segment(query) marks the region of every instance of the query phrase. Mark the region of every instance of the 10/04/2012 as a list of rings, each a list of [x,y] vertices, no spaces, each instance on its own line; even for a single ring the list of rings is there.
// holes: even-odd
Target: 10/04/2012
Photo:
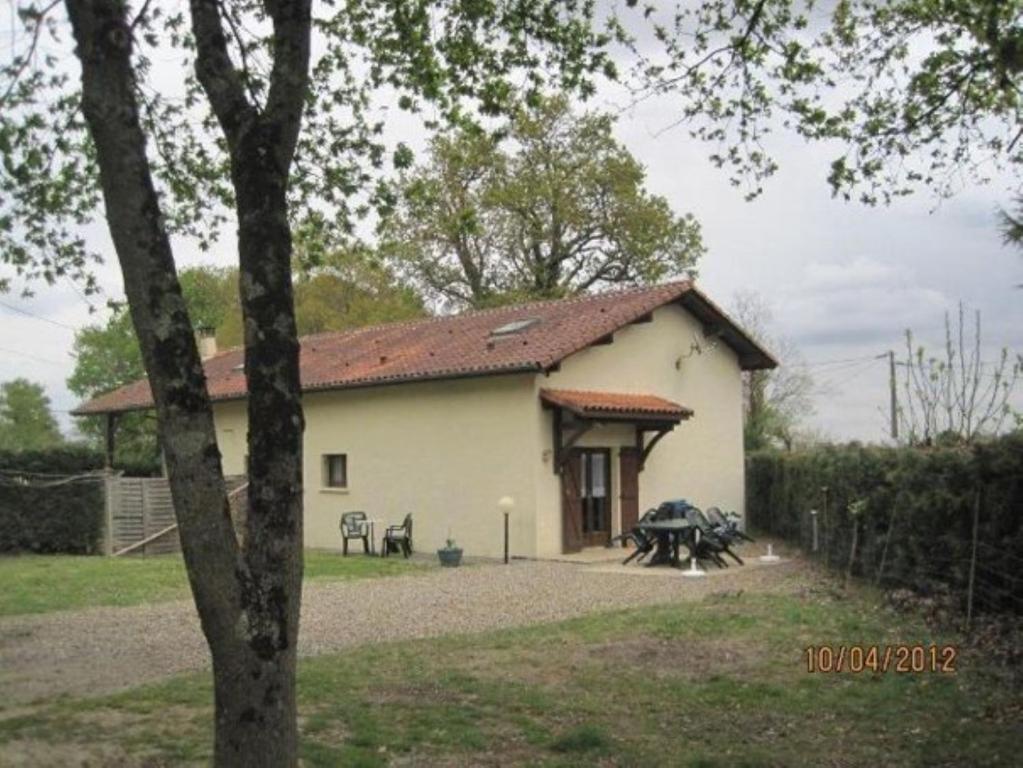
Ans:
[[[955,645],[937,645],[908,644],[904,645],[831,645],[809,646],[803,651],[807,670],[811,673],[874,672],[919,673],[932,672],[950,674],[955,674],[959,651]]]

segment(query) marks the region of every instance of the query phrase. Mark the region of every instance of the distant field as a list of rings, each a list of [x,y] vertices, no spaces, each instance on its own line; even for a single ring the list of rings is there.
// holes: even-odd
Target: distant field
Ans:
[[[188,598],[190,594],[182,559],[178,554],[146,557],[127,556],[116,558],[96,556],[20,555],[0,557],[0,616],[38,613],[98,606],[123,606]],[[399,557],[382,558],[353,555],[345,558],[336,553],[310,550],[305,553],[305,580],[341,580],[396,575],[428,567]]]

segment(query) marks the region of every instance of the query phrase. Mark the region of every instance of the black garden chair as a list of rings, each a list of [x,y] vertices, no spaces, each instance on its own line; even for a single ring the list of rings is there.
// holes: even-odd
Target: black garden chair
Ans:
[[[691,526],[692,535],[686,543],[690,553],[700,559],[706,559],[723,568],[729,566],[721,554],[727,554],[739,564],[744,565],[742,559],[730,549],[731,541],[721,536],[702,511],[694,506],[686,510],[686,517]]]
[[[739,527],[739,517],[734,513],[722,513],[718,507],[709,507],[705,513],[713,529],[717,535],[728,542],[741,541],[754,542],[753,538],[744,533]]]
[[[637,526],[622,534],[617,538],[623,542],[631,539],[635,546],[635,550],[622,563],[627,564],[636,558],[638,563],[652,552],[657,543],[657,538],[646,533]],[[639,520],[639,524],[655,519],[657,513],[656,509],[651,508],[644,513]]]
[[[402,552],[406,559],[412,554],[412,513],[405,515],[402,525],[388,526],[383,538],[381,555],[385,557],[392,553]]]
[[[357,539],[362,541],[365,553],[370,553],[369,530],[366,513],[362,511],[353,511],[342,513],[340,521],[340,532],[342,540],[343,555],[347,556],[349,539]]]

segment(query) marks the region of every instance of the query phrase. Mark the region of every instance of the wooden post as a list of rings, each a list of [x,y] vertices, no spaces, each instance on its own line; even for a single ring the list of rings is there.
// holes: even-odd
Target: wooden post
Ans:
[[[116,442],[116,428],[117,416],[114,412],[105,414],[105,466],[108,470],[112,469],[114,461]]]
[[[113,555],[114,551],[113,532],[114,509],[116,502],[115,495],[117,491],[117,475],[108,467],[104,475],[104,514],[105,520],[104,543],[104,554],[108,556]]]
[[[851,582],[857,552],[858,542],[858,534],[860,522],[860,513],[865,506],[863,501],[858,500],[851,503],[848,509],[853,525],[849,559],[845,577],[844,588],[847,590]]]
[[[973,513],[972,532],[972,546],[969,576],[967,610],[965,626],[967,633],[970,628],[972,620],[974,598],[975,576],[979,527],[979,518],[981,502],[981,491],[979,486],[975,494]]]
[[[851,545],[849,561],[845,579],[844,588],[848,589],[852,576],[853,567],[857,551],[859,522],[854,517]]]
[[[886,534],[880,562],[875,579],[875,585],[879,585],[883,577],[884,568],[886,567],[887,556],[896,518],[897,506],[893,504],[889,522],[889,526]],[[897,494],[896,502],[899,498]]]
[[[828,486],[822,486],[823,506],[824,550],[824,557],[825,567],[829,566],[830,558],[830,539],[829,516],[829,490]]]
[[[509,564],[509,512],[505,511],[503,516],[504,518],[504,564]]]

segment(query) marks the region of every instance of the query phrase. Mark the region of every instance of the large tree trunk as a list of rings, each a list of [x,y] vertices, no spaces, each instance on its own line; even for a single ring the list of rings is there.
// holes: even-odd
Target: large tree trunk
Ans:
[[[253,765],[250,742],[260,743],[259,750],[273,749],[278,757],[264,764],[281,765],[294,761],[298,745],[295,672],[302,575],[302,438],[304,422],[300,399],[299,355],[291,279],[291,234],[287,219],[286,180],[263,160],[265,146],[254,136],[247,161],[239,162],[234,173],[239,224],[240,288],[244,320],[248,387],[248,472],[249,480],[245,559],[254,580],[243,587],[242,599],[252,632],[248,655],[240,669],[217,677],[217,757],[222,764]],[[263,706],[252,707],[253,698]]]
[[[210,400],[146,153],[146,139],[140,125],[131,57],[132,35],[119,0],[66,0],[82,67],[83,112],[96,148],[107,217],[153,395],[189,580],[213,662],[215,699],[215,763],[222,766],[285,766],[297,763],[295,672],[302,569],[302,415],[299,392],[298,351],[290,277],[291,237],[287,222],[286,183],[300,121],[308,58],[309,2],[267,3],[275,25],[275,68],[266,112],[258,114],[246,103],[216,103],[232,91],[208,92],[229,141],[238,205],[242,303],[246,326],[246,369],[249,385],[249,505],[245,551],[239,547],[231,523]],[[202,59],[204,44],[220,48],[229,71],[216,3],[193,0],[193,21]]]

